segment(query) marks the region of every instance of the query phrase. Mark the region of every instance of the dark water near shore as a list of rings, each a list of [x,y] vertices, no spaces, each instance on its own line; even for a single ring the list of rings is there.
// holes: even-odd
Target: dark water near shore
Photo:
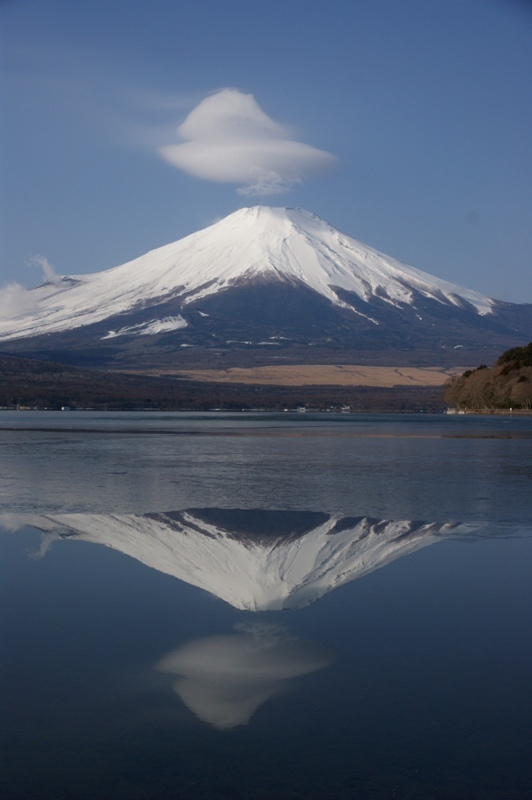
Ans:
[[[255,414],[129,414],[0,412],[0,541],[2,572],[2,702],[5,797],[18,798],[294,798],[529,798],[532,793],[532,579],[532,417],[491,416]]]

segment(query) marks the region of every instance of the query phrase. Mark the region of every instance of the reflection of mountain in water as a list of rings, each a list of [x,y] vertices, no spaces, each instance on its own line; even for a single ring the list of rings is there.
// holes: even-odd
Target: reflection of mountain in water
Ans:
[[[129,515],[67,514],[35,517],[26,521],[42,531],[102,544],[127,554],[149,566],[214,594],[237,608],[256,611],[300,608],[311,603],[328,592],[396,559],[434,542],[437,536],[456,527],[454,523],[427,523],[408,520],[394,521],[312,512],[219,509],[207,508],[173,512]]]
[[[231,635],[212,636],[190,642],[167,654],[157,665],[157,670],[177,677],[173,685],[176,692],[191,711],[202,720],[224,730],[246,724],[258,708],[268,699],[282,692],[290,679],[322,669],[330,663],[332,657],[318,646],[288,635],[283,629],[273,625],[255,623],[250,625],[236,626],[239,632]]]

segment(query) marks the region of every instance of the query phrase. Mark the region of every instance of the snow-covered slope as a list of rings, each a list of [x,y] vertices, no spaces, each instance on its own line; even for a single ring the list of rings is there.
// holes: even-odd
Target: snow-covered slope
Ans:
[[[118,550],[153,568],[210,592],[237,608],[254,611],[292,609],[306,606],[329,592],[398,558],[437,541],[440,534],[456,529],[456,523],[426,523],[407,520],[395,521],[311,513],[202,509],[193,509],[185,511],[140,515],[94,515],[80,514],[50,515],[28,518],[26,522],[43,531],[63,537],[71,536]],[[263,531],[257,534],[257,514]],[[269,522],[276,533],[266,533]]]
[[[186,310],[192,303],[244,282],[265,279],[306,286],[337,306],[350,309],[351,305],[338,295],[337,290],[349,291],[365,302],[375,297],[393,307],[412,304],[419,295],[445,305],[467,307],[481,315],[489,314],[494,304],[489,298],[404,265],[342,233],[321,219],[303,209],[259,207],[241,209],[207,228],[115,268],[96,273],[62,278],[30,290],[4,311],[0,324],[0,340],[8,340],[76,329],[141,309],[145,315],[142,323],[110,328],[108,335],[143,335],[187,327]],[[175,300],[183,314],[160,317],[155,306]],[[145,313],[152,306],[155,314]]]

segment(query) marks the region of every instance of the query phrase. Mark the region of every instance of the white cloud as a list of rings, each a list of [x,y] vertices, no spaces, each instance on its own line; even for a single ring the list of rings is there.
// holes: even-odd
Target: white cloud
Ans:
[[[306,178],[333,168],[337,159],[331,154],[295,140],[287,127],[272,120],[260,107],[251,94],[245,94],[235,89],[226,88],[204,99],[196,106],[177,130],[181,142],[159,148],[160,155],[169,163],[195,177],[216,182],[241,184],[239,193],[249,195],[266,195],[286,192]]]
[[[10,319],[15,319],[21,315],[32,313],[37,310],[37,299],[34,293],[29,289],[17,282],[12,282],[0,287],[0,318],[5,320]],[[58,284],[61,280],[61,276],[56,273],[54,267],[44,256],[37,255],[28,260],[29,265],[39,267],[42,272],[44,283]]]
[[[0,288],[0,319],[7,319],[15,318],[21,315],[32,312],[36,309],[36,301],[30,290],[15,281]]]
[[[37,297],[33,291],[15,281],[0,287],[0,319],[6,320],[11,319],[15,319],[22,315],[26,315],[35,312],[38,306]],[[30,258],[28,262],[29,266],[38,267],[42,272],[43,279],[44,283],[50,283],[56,285],[61,282],[62,276],[58,275],[53,266],[44,256],[37,255]]]

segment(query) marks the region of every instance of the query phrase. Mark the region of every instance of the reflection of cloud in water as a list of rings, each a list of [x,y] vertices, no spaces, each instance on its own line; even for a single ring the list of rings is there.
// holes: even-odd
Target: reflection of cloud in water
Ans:
[[[247,724],[254,713],[266,700],[280,693],[291,679],[323,668],[331,662],[331,656],[321,648],[288,635],[284,629],[277,626],[257,623],[237,626],[238,632],[231,635],[217,635],[190,642],[167,654],[157,665],[157,670],[180,676],[173,686],[187,707],[200,719],[220,729],[227,729]]]
[[[43,558],[52,546],[54,542],[60,538],[59,534],[50,534],[47,536],[43,536],[40,543],[39,548],[29,553],[30,558],[37,560]]]
[[[3,530],[10,533],[18,532],[27,526],[39,527],[38,524],[41,518],[40,516],[33,514],[1,513],[0,516],[0,525]]]
[[[35,528],[40,529],[42,521],[44,517],[40,515],[28,513],[26,514],[4,513],[0,515],[0,532],[17,533],[27,528]],[[28,551],[29,558],[37,560],[44,557],[52,546],[54,542],[62,538],[62,530],[61,526],[56,524],[52,530],[43,532],[38,549]],[[67,536],[69,531],[66,531]]]

